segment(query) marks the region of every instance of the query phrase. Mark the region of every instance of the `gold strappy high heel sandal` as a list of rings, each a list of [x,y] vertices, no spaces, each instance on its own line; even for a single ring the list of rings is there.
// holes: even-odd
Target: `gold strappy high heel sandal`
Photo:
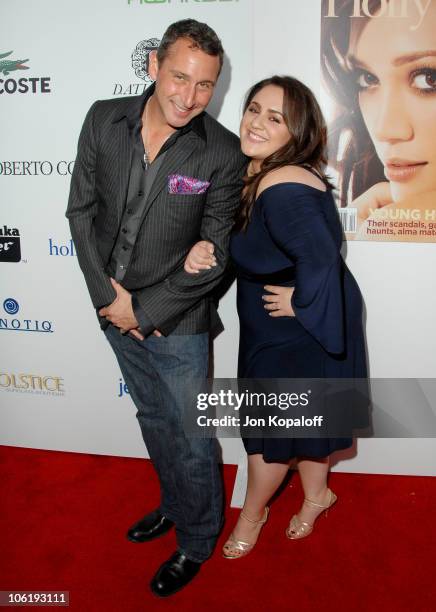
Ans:
[[[257,540],[253,543],[248,543],[240,540],[236,540],[232,532],[228,539],[224,545],[222,551],[224,558],[229,559],[234,559],[242,557],[248,554],[256,544]],[[241,512],[240,517],[254,524],[263,525],[265,524],[268,518],[269,508],[266,506],[264,513],[264,517],[259,520],[250,519]]]
[[[297,515],[294,515],[291,519],[290,523],[286,531],[286,536],[290,539],[300,539],[308,536],[313,531],[314,523],[310,524],[299,519]],[[304,499],[304,503],[306,503],[312,507],[324,509],[326,517],[328,513],[328,509],[337,501],[337,497],[329,488],[328,490],[330,494],[329,503],[325,506],[312,501],[306,498]]]

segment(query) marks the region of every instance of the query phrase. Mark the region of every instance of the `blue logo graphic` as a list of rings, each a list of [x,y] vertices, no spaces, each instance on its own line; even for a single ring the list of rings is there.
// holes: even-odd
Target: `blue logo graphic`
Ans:
[[[122,378],[119,378],[119,384],[118,382],[119,387],[118,392],[119,390],[117,397],[119,397],[120,398],[125,396],[126,395],[130,395],[127,385]]]
[[[7,298],[3,303],[3,307],[6,312],[11,315],[12,315],[16,314],[19,310],[19,305],[17,301],[15,299],[11,298]]]
[[[0,318],[0,331],[21,331],[30,332],[53,333],[53,325],[51,321],[47,320],[39,320],[27,318],[26,319],[22,319],[15,317],[20,309],[19,303],[14,298],[6,298],[3,302],[3,308],[7,315],[11,315],[11,319],[7,316],[3,315]]]
[[[76,256],[75,248],[72,238],[65,244],[58,244],[54,243],[53,239],[49,237],[49,256],[59,256],[63,257],[68,256],[72,256],[72,257]]]

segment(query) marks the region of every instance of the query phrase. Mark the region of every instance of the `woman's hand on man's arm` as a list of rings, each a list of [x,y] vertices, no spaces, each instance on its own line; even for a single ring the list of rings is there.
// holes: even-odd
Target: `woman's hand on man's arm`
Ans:
[[[193,274],[197,274],[202,270],[206,270],[210,269],[216,265],[216,259],[214,255],[214,244],[208,241],[202,240],[193,245],[185,260],[184,269],[187,273]]]

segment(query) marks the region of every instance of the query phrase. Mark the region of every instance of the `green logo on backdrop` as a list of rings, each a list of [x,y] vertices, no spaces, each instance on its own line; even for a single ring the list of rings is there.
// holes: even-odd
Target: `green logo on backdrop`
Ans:
[[[197,3],[202,2],[206,3],[217,2],[237,2],[240,0],[127,0],[128,5],[138,4],[142,5],[155,4],[169,4],[182,3],[195,2]]]
[[[30,59],[5,59],[12,55],[13,51],[0,54],[0,76],[3,75],[7,78],[0,78],[0,95],[7,94],[7,95],[20,94],[28,94],[51,93],[50,84],[50,77],[27,77],[9,76],[11,72],[26,70],[30,67],[24,64]]]
[[[19,70],[26,70],[30,68],[24,65],[24,62],[28,62],[30,59],[18,60],[5,60],[5,58],[11,55],[14,51],[11,51],[0,55],[0,73],[2,73],[6,76],[11,72]]]

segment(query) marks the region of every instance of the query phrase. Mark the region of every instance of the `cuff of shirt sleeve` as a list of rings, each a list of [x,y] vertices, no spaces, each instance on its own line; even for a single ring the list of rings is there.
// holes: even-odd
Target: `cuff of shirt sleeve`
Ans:
[[[96,309],[96,313],[100,326],[101,330],[104,331],[109,327],[110,323],[105,317],[101,317],[99,314],[99,310],[105,306],[101,306],[97,308]]]
[[[140,331],[144,336],[148,336],[155,330],[155,326],[149,318],[141,307],[138,299],[136,295],[132,293],[132,308],[139,325]]]

